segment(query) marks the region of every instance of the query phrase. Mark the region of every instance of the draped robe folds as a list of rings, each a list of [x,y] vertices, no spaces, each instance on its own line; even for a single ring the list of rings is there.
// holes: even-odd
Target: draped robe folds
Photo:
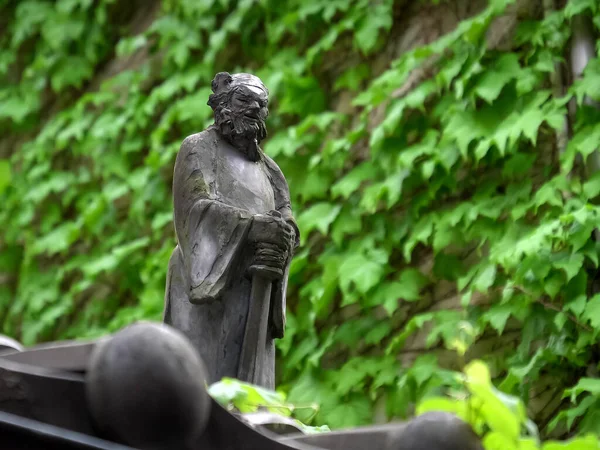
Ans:
[[[253,260],[254,246],[247,238],[253,215],[275,210],[296,230],[296,246],[299,240],[299,233],[291,211],[288,186],[278,166],[265,154],[256,162],[251,161],[227,142],[213,126],[202,132],[188,137],[183,142],[175,163],[173,186],[175,227],[178,243],[171,256],[167,276],[164,322],[180,330],[190,339],[206,364],[211,383],[226,377],[236,377],[241,353],[250,299],[251,281],[246,273]],[[274,388],[274,338],[282,338],[285,324],[285,297],[290,257],[282,280],[274,281],[271,289],[270,320],[260,386]]]

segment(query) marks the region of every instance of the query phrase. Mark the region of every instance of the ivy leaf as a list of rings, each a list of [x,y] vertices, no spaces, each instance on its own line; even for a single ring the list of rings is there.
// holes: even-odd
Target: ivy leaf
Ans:
[[[427,215],[423,217],[415,224],[413,233],[412,233],[407,241],[404,246],[403,253],[404,257],[408,263],[411,259],[411,254],[414,248],[419,242],[426,243],[432,235],[434,222],[434,215]]]
[[[566,17],[571,18],[576,15],[580,14],[589,9],[593,12],[597,11],[598,6],[596,0],[572,0],[565,6],[564,13]]]
[[[317,79],[313,77],[303,77],[292,76],[286,77],[285,86],[285,92],[278,110],[282,113],[293,114],[303,116],[322,112],[325,107],[325,96],[321,87]]]
[[[378,367],[378,363],[368,358],[356,357],[351,359],[343,365],[337,375],[338,381],[336,388],[338,395],[342,396],[354,390],[361,391],[362,382],[367,375],[375,372],[373,369]]]
[[[289,391],[287,400],[293,404],[302,405],[317,405],[319,412],[316,419],[324,423],[326,420],[330,426],[335,426],[329,419],[329,415],[341,402],[335,390],[323,382],[323,380],[318,378],[309,370],[305,370],[296,380]],[[302,410],[297,410],[296,417],[303,422],[309,422],[314,413],[306,409]]]
[[[146,36],[142,34],[133,37],[125,38],[121,39],[117,44],[116,49],[116,53],[118,57],[128,56],[134,53],[138,50],[146,46],[148,42]]]
[[[294,346],[292,350],[289,354],[286,359],[286,367],[292,368],[296,368],[300,363],[310,355],[314,353],[315,349],[318,345],[318,340],[314,335],[310,335],[303,338],[298,345]]]
[[[27,97],[19,93],[6,90],[4,91],[0,91],[0,98],[2,102],[2,109],[0,109],[0,118],[9,118],[18,124],[23,122],[27,116],[38,110],[40,106],[40,101],[37,95]]]
[[[428,335],[425,343],[427,348],[428,348],[435,344],[440,337],[442,338],[446,346],[450,348],[455,347],[457,338],[461,334],[462,316],[459,311],[449,310],[435,311],[433,318],[434,320],[434,325]],[[462,347],[462,343],[460,343],[460,347]]]
[[[115,256],[121,260],[135,252],[135,251],[145,247],[150,243],[150,236],[145,236],[138,239],[132,241],[126,244],[121,245],[114,248],[112,252]]]
[[[417,159],[421,159],[422,157],[430,155],[435,152],[440,134],[434,130],[429,130],[423,137],[420,142],[407,148],[402,150],[398,156],[398,166],[404,169],[412,167]]]
[[[157,214],[156,214],[151,223],[151,228],[154,230],[158,230],[165,226],[173,221],[173,213],[171,212],[165,212]]]
[[[237,383],[233,380],[226,379],[211,385],[208,390],[209,395],[222,405],[226,406],[235,401],[242,401],[246,399],[248,395],[247,391],[243,388],[241,384]]]
[[[557,260],[553,261],[553,266],[559,269],[564,270],[567,276],[567,281],[569,281],[576,276],[581,269],[584,261],[583,255],[576,253],[574,253]]]
[[[290,147],[294,148],[294,144],[290,144],[290,141],[299,143],[301,143],[297,140],[290,139],[290,133],[280,132],[269,138],[266,142],[264,146],[265,151],[270,157],[275,158],[284,152],[285,155],[285,150]]]
[[[414,379],[418,387],[420,387],[426,383],[436,372],[439,368],[436,355],[430,354],[428,355],[422,355],[418,356],[412,365],[409,371],[410,376]]]
[[[585,415],[588,411],[598,401],[592,396],[586,396],[576,407],[561,411],[549,425],[549,430],[553,430],[559,422],[566,418],[567,427],[570,429],[573,423],[576,419]]]
[[[56,92],[62,91],[65,87],[72,86],[79,88],[82,86],[83,82],[89,79],[93,74],[93,66],[84,58],[76,56],[72,56],[60,61],[51,77],[51,83],[52,89]]]
[[[541,72],[552,73],[555,69],[555,64],[554,57],[551,51],[547,49],[540,51],[537,55],[537,61],[534,67],[537,70]]]
[[[346,235],[357,233],[361,230],[362,223],[361,218],[357,213],[355,208],[343,208],[331,227],[331,236],[336,245],[341,246]]]
[[[355,285],[359,292],[365,293],[378,284],[385,272],[385,265],[378,261],[371,260],[361,253],[357,253],[349,255],[340,266],[339,271],[340,285],[344,291],[349,291],[351,284]]]
[[[390,136],[395,130],[396,132],[403,115],[404,111],[406,108],[406,103],[404,99],[401,99],[392,101],[387,111],[384,119],[378,126],[373,129],[369,142],[370,147],[375,151],[380,149],[386,137]]]
[[[486,365],[478,361],[468,365],[464,372],[468,378],[468,385],[469,389],[476,398],[479,398],[482,403],[481,411],[485,420],[493,431],[503,435],[511,441],[518,438],[522,424],[524,414],[522,404],[496,390],[491,382],[489,370]]]
[[[369,330],[365,336],[364,340],[366,344],[377,344],[390,333],[392,328],[389,322],[385,321],[380,323]]]
[[[533,102],[524,109],[522,113],[518,118],[515,124],[515,128],[521,132],[533,145],[536,145],[538,132],[541,125],[546,118],[543,113],[535,102]],[[546,96],[542,93],[540,99]]]
[[[399,278],[397,288],[398,288],[397,297],[406,301],[416,301],[420,299],[420,290],[428,284],[428,278],[422,274],[420,270],[411,268],[402,271]]]
[[[483,444],[486,450],[520,450],[523,448],[521,446],[517,447],[514,441],[509,436],[497,431],[493,431],[486,434],[483,439]]]
[[[103,271],[110,271],[117,267],[119,260],[114,254],[108,253],[90,261],[83,266],[82,270],[86,276],[91,278]]]
[[[589,199],[593,199],[600,194],[600,171],[596,171],[598,172],[593,173],[591,177],[583,184],[583,191],[588,198]]]
[[[26,39],[39,31],[39,25],[55,15],[52,6],[44,2],[30,0],[19,2],[15,10],[15,15],[16,19],[12,37],[12,45],[17,47]]]
[[[546,183],[537,191],[534,198],[535,210],[537,213],[537,208],[545,204],[553,206],[562,207],[563,205],[563,201],[559,191],[550,183]]]
[[[51,255],[58,253],[68,248],[72,243],[76,241],[80,234],[80,227],[78,223],[69,222],[60,226],[42,238],[38,239],[33,248],[33,254],[45,253]]]
[[[379,170],[374,163],[370,161],[361,164],[355,167],[347,174],[331,187],[331,191],[334,196],[341,196],[346,199],[360,187],[361,183],[365,181],[365,180],[374,179],[379,172]]]
[[[529,93],[533,91],[540,83],[543,78],[541,74],[529,67],[522,69],[521,74],[516,81],[516,89],[518,94],[521,95]]]
[[[341,324],[336,330],[335,341],[349,348],[354,349],[369,330],[376,326],[378,322],[373,316],[368,316],[364,316],[348,320]]]
[[[239,381],[235,379],[225,377],[220,381],[212,384],[208,389],[208,394],[225,407],[233,406],[243,413],[254,412],[261,406],[265,407],[272,412],[285,415],[290,415],[290,408],[285,408],[286,404],[284,395],[281,393],[265,389],[261,387]]]
[[[468,111],[455,111],[453,114],[449,115],[450,119],[445,126],[444,133],[445,137],[451,139],[455,140],[457,146],[463,158],[467,157],[470,143],[480,137],[493,135],[493,129],[475,117],[477,113]]]
[[[302,183],[300,183],[302,201],[307,201],[313,199],[322,199],[327,197],[327,192],[330,186],[332,179],[332,173],[321,169],[317,167],[309,171]]]
[[[488,311],[483,314],[482,318],[486,321],[497,331],[499,335],[502,335],[507,321],[511,314],[512,314],[513,306],[505,303],[493,305]]]
[[[345,71],[341,76],[336,79],[334,86],[334,90],[340,90],[346,88],[352,91],[357,91],[359,88],[361,83],[369,76],[370,72],[370,67],[366,64],[362,63]]]
[[[585,310],[581,316],[581,319],[587,321],[596,329],[600,328],[600,294],[597,294],[589,300],[585,306]]]
[[[396,311],[399,305],[399,297],[398,293],[401,287],[400,283],[396,281],[392,282],[382,283],[365,302],[365,306],[382,306],[390,317]]]
[[[488,264],[477,276],[472,283],[474,289],[480,292],[485,293],[493,284],[496,278],[497,268],[495,264]]]
[[[556,326],[557,329],[563,329],[564,326],[568,319],[567,315],[561,312],[557,313],[553,321]]]
[[[298,225],[303,236],[308,236],[313,229],[316,229],[325,235],[328,231],[330,225],[335,220],[341,209],[341,205],[338,205],[322,202],[312,206],[303,212],[298,218]]]
[[[573,439],[566,442],[556,442],[550,441],[543,444],[542,450],[596,450],[598,446],[598,438],[592,435]]]
[[[406,301],[417,301],[421,299],[420,290],[428,284],[428,280],[426,276],[422,274],[419,270],[412,268],[403,270],[397,280],[381,284],[373,294],[371,300],[365,303],[369,306],[374,306],[379,305],[383,307],[390,317],[396,310],[401,300]]]
[[[371,423],[372,419],[372,407],[368,397],[360,394],[353,394],[350,399],[340,403],[327,413],[326,419],[331,428],[336,428],[338,429],[356,427]]]
[[[86,29],[86,23],[81,16],[72,16],[68,14],[51,14],[52,20],[45,20],[40,31],[44,40],[52,50],[59,53],[62,47],[81,38]]]
[[[564,285],[564,277],[559,273],[554,273],[544,281],[544,290],[553,300],[557,296],[561,289]]]
[[[571,89],[577,99],[577,104],[582,105],[586,97],[596,100],[600,100],[600,88],[598,84],[600,81],[600,60],[594,58],[589,61],[583,72],[583,77],[575,81],[572,86]]]
[[[393,22],[391,6],[391,2],[385,2],[388,4],[377,4],[367,9],[367,12],[359,23],[355,35],[354,41],[358,48],[366,55],[367,55],[374,49],[381,30],[389,30]]]
[[[489,70],[485,71],[475,87],[475,93],[490,104],[497,99],[504,86],[512,80],[516,79],[520,76],[521,70],[518,59],[517,53],[505,53],[499,58]]]
[[[564,307],[565,311],[571,311],[578,319],[584,311],[586,307],[587,303],[587,298],[585,295],[581,295],[569,302]]]
[[[575,402],[578,396],[583,392],[587,392],[596,395],[600,395],[600,379],[590,378],[583,377],[585,378],[580,378],[576,385],[569,389],[565,389],[565,394],[570,396],[572,402]]]

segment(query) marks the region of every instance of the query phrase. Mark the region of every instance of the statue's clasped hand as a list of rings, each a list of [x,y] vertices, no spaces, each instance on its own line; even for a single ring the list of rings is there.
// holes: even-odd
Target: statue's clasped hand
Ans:
[[[254,215],[251,227],[249,233],[249,240],[254,243],[256,247],[253,265],[267,266],[283,273],[283,270],[293,249],[293,244],[295,241],[295,229],[286,222],[278,211],[271,211],[265,214]]]

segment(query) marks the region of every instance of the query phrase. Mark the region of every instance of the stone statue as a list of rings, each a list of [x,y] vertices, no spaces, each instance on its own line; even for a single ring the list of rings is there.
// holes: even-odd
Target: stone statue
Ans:
[[[258,144],[267,136],[265,121],[268,115],[268,91],[260,79],[250,74],[219,73],[214,78],[208,104],[214,111],[215,123],[204,131],[190,136],[183,141],[175,163],[173,186],[175,227],[178,243],[169,262],[166,286],[164,322],[180,330],[190,339],[206,364],[210,383],[227,376],[270,388],[274,387],[274,340],[284,334],[287,275],[293,252],[299,243],[299,232],[292,214],[289,191],[285,178],[276,163],[263,152]]]

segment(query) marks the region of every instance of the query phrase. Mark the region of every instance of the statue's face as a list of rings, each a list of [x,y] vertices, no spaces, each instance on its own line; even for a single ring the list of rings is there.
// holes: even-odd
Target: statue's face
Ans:
[[[267,107],[268,99],[265,92],[260,89],[246,86],[244,86],[234,90],[231,96],[230,103],[230,108],[237,113],[239,112],[243,112],[244,116],[252,120],[260,120],[265,121],[268,115],[268,111]]]
[[[267,110],[268,98],[266,93],[261,89],[246,85],[233,88],[228,97],[226,104],[223,104],[215,110],[215,118],[216,122],[220,127],[223,134],[234,139],[242,138],[251,140],[255,139],[259,142],[266,137],[266,119],[268,115],[268,108]]]

